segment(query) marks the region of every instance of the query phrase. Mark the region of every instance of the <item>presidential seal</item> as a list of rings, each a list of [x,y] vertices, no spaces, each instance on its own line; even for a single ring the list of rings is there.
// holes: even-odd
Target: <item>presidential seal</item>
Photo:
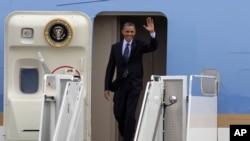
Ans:
[[[65,20],[61,19],[55,19],[51,21],[46,25],[44,33],[44,36],[47,42],[53,47],[63,47],[69,44],[72,38],[73,34],[73,32],[71,26]]]

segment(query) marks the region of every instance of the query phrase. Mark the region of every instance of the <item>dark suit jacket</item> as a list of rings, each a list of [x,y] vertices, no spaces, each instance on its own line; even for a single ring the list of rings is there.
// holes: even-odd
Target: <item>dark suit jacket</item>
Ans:
[[[121,76],[126,68],[128,69],[129,75],[128,73],[129,78],[142,79],[143,75],[143,66],[142,57],[144,53],[152,52],[153,51],[157,49],[158,45],[157,39],[155,38],[150,38],[150,42],[148,45],[145,41],[134,39],[131,45],[131,50],[129,58],[129,60],[126,64],[125,60],[122,55],[122,49],[123,41],[121,41],[112,45],[109,60],[106,71],[105,82],[105,90],[109,90],[113,91],[112,88],[112,82],[114,74],[116,67],[116,76],[117,78]]]

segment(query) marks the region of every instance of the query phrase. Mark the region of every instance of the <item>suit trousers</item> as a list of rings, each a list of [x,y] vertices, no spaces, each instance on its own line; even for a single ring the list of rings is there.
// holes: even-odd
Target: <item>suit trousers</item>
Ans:
[[[116,121],[117,119],[119,131],[121,135],[122,137],[123,135],[123,141],[132,141],[134,137],[135,128],[136,124],[135,114],[139,97],[142,89],[142,80],[140,79],[136,79],[124,78],[120,85],[120,87],[114,92],[114,96],[113,100],[114,104],[113,110]]]

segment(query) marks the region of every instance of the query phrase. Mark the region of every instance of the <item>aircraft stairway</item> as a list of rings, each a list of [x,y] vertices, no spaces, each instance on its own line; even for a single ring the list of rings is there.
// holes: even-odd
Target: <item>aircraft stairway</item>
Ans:
[[[51,80],[51,78],[55,78],[55,90],[49,85],[44,85],[44,98],[42,106],[42,112],[41,117],[40,128],[39,141],[78,141],[83,140],[84,136],[84,121],[83,117],[84,112],[83,101],[83,83],[81,77],[76,77],[72,75],[45,75],[45,83],[47,83],[47,80]]]
[[[142,105],[140,114],[134,139],[134,141],[202,141],[217,141],[217,104],[218,82],[218,78],[217,71],[214,76],[214,72],[209,71],[204,73],[200,75],[190,75],[189,80],[189,86],[187,80],[187,76],[158,76],[152,75],[151,80],[147,84]],[[201,85],[200,86],[201,89],[197,89],[196,85]],[[201,82],[200,84],[197,82]]]

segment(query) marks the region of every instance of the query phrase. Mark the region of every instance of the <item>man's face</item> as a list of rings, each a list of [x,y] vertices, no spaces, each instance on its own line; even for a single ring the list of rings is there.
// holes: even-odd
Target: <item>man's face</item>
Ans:
[[[136,33],[135,27],[133,26],[125,26],[122,30],[122,35],[123,35],[125,40],[129,42],[133,39]]]

